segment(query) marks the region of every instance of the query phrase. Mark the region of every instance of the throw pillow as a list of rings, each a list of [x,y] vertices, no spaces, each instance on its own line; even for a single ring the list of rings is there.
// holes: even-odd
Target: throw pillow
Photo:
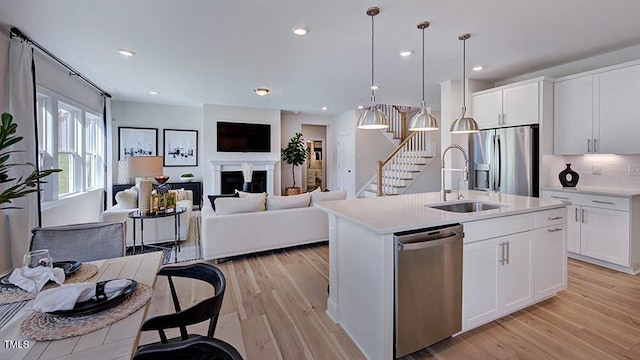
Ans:
[[[339,190],[341,191],[323,192],[318,192],[316,193],[315,191],[311,192],[311,202],[312,204],[323,201],[340,200],[344,200],[346,197],[346,190]]]
[[[311,195],[309,192],[304,194],[289,196],[267,196],[266,202],[266,206],[267,210],[273,210],[295,208],[308,207],[310,203]]]
[[[255,197],[261,197],[266,196],[266,193],[252,193],[236,190],[235,191],[235,192],[237,195],[238,193],[240,198]]]
[[[118,192],[115,197],[116,201],[118,205],[125,209],[134,209],[138,207],[137,200],[137,196],[138,194],[136,190],[132,189],[125,189],[125,190]]]
[[[221,215],[241,213],[261,211],[265,211],[265,196],[261,197],[231,198],[232,197],[220,198],[215,200],[216,208],[216,214]]]
[[[238,192],[233,194],[229,194],[215,195],[208,195],[211,205],[214,211],[216,211],[215,202],[216,199],[219,198],[238,198],[239,196]]]
[[[185,189],[183,188],[179,188],[181,189],[171,190],[169,191],[171,192],[175,192],[176,194],[176,201],[187,200],[187,194]]]

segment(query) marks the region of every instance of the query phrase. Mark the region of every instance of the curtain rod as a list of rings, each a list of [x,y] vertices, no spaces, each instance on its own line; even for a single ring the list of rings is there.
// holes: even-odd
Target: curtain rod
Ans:
[[[49,57],[57,62],[68,70],[70,76],[73,75],[77,76],[97,90],[104,96],[110,99],[112,96],[90,80],[76,70],[65,62],[53,54],[45,48],[35,41],[23,33],[22,31],[15,27],[12,27],[10,31],[10,37],[16,36],[25,41],[31,44],[37,48]]]

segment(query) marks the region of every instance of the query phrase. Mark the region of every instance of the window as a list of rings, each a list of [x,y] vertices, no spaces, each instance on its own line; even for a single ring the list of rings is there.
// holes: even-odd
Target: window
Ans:
[[[68,195],[85,192],[90,189],[103,186],[104,180],[104,127],[101,115],[89,111],[64,99],[57,95],[43,90],[37,97],[38,137],[39,162],[42,169],[53,168],[63,169],[44,185],[43,201],[52,201]]]

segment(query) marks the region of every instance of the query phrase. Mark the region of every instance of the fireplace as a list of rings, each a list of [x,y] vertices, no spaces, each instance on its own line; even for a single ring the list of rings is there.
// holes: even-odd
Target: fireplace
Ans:
[[[209,160],[213,168],[213,180],[212,187],[208,191],[213,194],[232,193],[235,188],[241,190],[243,182],[242,173],[242,166],[245,161],[227,161]],[[276,195],[274,180],[274,168],[278,160],[250,160],[246,162],[253,164],[253,174],[252,178],[253,192],[265,192],[272,195]],[[228,185],[224,185],[222,179],[225,173],[239,173],[239,176],[235,174],[237,184],[232,181],[233,185]],[[257,174],[261,174],[259,179]],[[225,187],[230,186],[230,189]]]
[[[233,194],[237,190],[243,190],[244,179],[242,171],[223,171],[221,174],[221,194]],[[267,184],[267,171],[253,171],[252,178],[252,187],[251,192],[258,193],[266,192]]]

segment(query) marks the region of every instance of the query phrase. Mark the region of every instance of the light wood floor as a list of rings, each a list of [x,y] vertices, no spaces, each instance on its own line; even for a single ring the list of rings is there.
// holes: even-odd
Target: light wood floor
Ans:
[[[508,359],[640,359],[640,276],[628,275],[569,259],[569,288],[548,300],[416,353],[409,355],[403,359]],[[326,307],[328,276],[328,247],[326,243],[237,258],[218,265],[226,276],[227,286],[221,316],[215,336],[231,343],[248,359],[363,359],[362,355],[342,329],[331,321],[325,313]],[[166,279],[159,278],[148,316],[173,311]],[[209,294],[208,287],[185,281],[177,284],[182,302],[196,302]],[[144,333],[140,343],[159,341],[156,333]],[[205,333],[207,328],[195,325],[194,331]]]

